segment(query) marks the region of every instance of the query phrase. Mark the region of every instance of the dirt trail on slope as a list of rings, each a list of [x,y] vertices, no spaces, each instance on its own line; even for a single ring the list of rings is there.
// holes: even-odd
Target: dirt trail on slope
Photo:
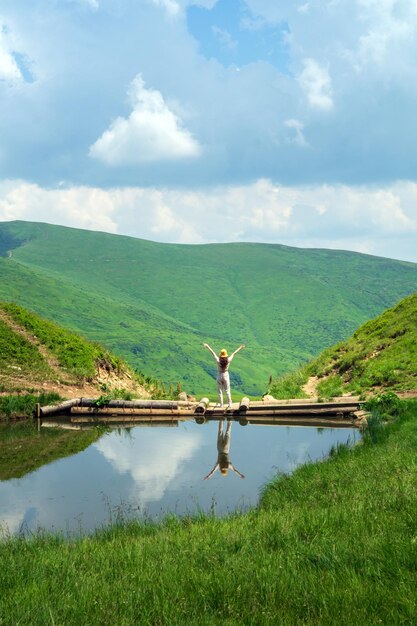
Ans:
[[[64,384],[76,384],[77,380],[65,370],[60,367],[58,360],[55,355],[51,354],[43,344],[39,340],[36,336],[32,334],[13,320],[4,310],[0,309],[0,320],[4,322],[12,331],[21,336],[27,341],[36,347],[39,352],[55,375],[57,380]]]
[[[318,377],[314,376],[313,376],[308,379],[308,381],[302,387],[302,389],[308,396],[313,398],[317,397],[317,385],[319,381]]]
[[[113,372],[109,372],[103,367],[97,367],[94,382],[82,382],[61,367],[57,358],[41,343],[37,337],[15,322],[5,311],[0,308],[0,320],[6,324],[12,331],[21,336],[30,343],[35,346],[51,370],[51,380],[41,382],[26,376],[23,381],[19,373],[7,372],[7,385],[11,389],[0,393],[0,395],[7,395],[11,393],[28,392],[54,392],[68,399],[83,397],[97,397],[112,390],[118,390],[122,389],[134,393],[137,397],[149,398],[150,394],[143,386],[138,383],[126,372],[119,376]]]

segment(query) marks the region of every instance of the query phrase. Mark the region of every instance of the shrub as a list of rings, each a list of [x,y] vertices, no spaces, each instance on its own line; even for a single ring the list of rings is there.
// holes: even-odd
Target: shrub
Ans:
[[[392,415],[398,415],[401,405],[401,400],[398,395],[391,391],[387,391],[376,396],[368,400],[365,405],[365,408],[372,413],[380,416],[389,414]]]
[[[44,405],[56,403],[62,399],[58,394],[51,392],[53,393],[42,393],[38,395],[29,394],[19,395],[10,395],[0,397],[0,420],[3,418],[8,419],[16,417],[28,417],[32,415],[35,409],[37,403]]]

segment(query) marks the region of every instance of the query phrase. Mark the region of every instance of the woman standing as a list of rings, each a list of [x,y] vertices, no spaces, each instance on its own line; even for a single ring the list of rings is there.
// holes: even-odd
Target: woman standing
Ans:
[[[223,406],[223,390],[225,390],[229,409],[232,405],[229,374],[228,370],[230,363],[236,354],[246,346],[240,345],[229,357],[226,349],[222,349],[218,356],[214,351],[207,343],[203,343],[204,347],[208,349],[212,354],[216,361],[218,370],[217,380],[218,384],[219,403],[222,408]]]

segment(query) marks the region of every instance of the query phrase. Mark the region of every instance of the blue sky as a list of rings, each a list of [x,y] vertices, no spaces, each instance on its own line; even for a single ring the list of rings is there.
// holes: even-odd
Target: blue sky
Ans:
[[[186,14],[187,27],[189,32],[198,42],[199,50],[208,60],[212,58],[216,60],[226,68],[232,66],[240,68],[251,63],[263,61],[272,65],[281,72],[288,73],[289,51],[287,40],[289,32],[288,26],[285,21],[270,23],[251,11],[249,5],[243,0],[219,0],[210,8],[194,4],[187,7]]]
[[[417,6],[415,0],[199,0],[19,0],[2,0],[0,11],[0,220],[21,219],[36,220],[166,241],[193,243],[224,241],[266,241],[306,247],[326,247],[353,250],[417,262]]]

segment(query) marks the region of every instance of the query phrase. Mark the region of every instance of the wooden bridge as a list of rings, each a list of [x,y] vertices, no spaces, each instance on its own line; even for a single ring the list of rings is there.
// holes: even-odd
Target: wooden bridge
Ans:
[[[224,408],[210,402],[208,398],[202,398],[198,403],[185,400],[172,401],[162,400],[110,400],[106,401],[83,398],[66,401],[58,405],[44,406],[37,405],[34,417],[38,420],[38,426],[63,426],[78,428],[101,424],[112,426],[177,426],[179,422],[191,419],[200,424],[213,420],[227,419],[237,421],[243,426],[248,424],[329,427],[362,427],[366,422],[366,414],[358,397],[335,398],[330,402],[321,402],[308,399],[278,400],[267,395],[262,401],[252,401],[245,397],[230,407]]]

